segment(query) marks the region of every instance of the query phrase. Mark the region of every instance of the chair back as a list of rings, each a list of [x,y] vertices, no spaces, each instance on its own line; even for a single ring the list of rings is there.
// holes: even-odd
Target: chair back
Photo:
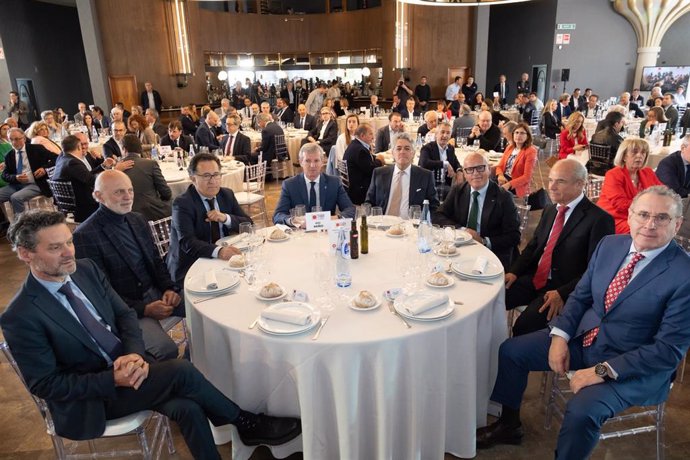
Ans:
[[[170,233],[172,218],[171,216],[168,217],[154,221],[148,221],[149,227],[152,235],[153,241],[157,248],[160,256],[164,260],[169,250],[170,240]]]
[[[345,160],[337,160],[337,168],[339,176],[344,187],[347,189],[349,188],[349,175],[347,163]]]
[[[266,175],[267,161],[257,163],[256,165],[250,165],[245,167],[245,179],[244,190],[248,192],[259,194],[263,195]]]
[[[611,150],[611,147],[607,145],[595,144],[590,144],[589,148],[591,164],[589,173],[597,175],[604,176],[609,169],[613,168],[613,161],[614,155]]]
[[[535,110],[533,110],[531,114],[530,125],[531,127],[535,127],[539,128],[541,118],[540,115],[539,111]]]
[[[604,177],[590,174],[588,178],[587,184],[585,190],[585,194],[591,202],[595,202],[600,198]]]
[[[47,180],[48,183],[59,211],[65,214],[74,214],[76,211],[76,201],[73,188],[71,182],[67,181],[59,181]]]
[[[685,251],[690,253],[690,238],[684,237],[679,235],[675,235],[674,238],[675,242],[685,250]]]
[[[52,179],[55,169],[55,166],[51,166],[53,167],[45,168],[47,178],[50,179]]]
[[[459,128],[457,137],[464,138],[468,138],[471,133],[472,127],[467,127],[465,128]]]
[[[529,212],[532,207],[528,204],[516,204],[516,206],[520,222],[520,227],[519,227],[521,235],[523,235],[528,223],[529,219]]]
[[[289,155],[287,146],[285,140],[284,134],[274,135],[275,141],[275,149],[276,159],[279,161],[284,161],[288,159]]]
[[[51,415],[45,400],[34,395],[28,387],[7,343],[3,341],[4,342],[0,342],[0,349],[25,388],[29,393],[40,412],[46,426],[47,431],[49,435],[54,436],[55,434],[54,426]]]

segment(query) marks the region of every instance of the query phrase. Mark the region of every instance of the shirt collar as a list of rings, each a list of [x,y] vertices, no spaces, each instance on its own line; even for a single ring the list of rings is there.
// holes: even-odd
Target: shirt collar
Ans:
[[[361,139],[357,138],[358,141],[368,150],[372,149],[371,148],[369,144],[365,142]]]
[[[212,198],[217,199],[217,195],[211,198],[203,196],[196,188],[195,186],[194,188],[195,192],[196,192],[202,201],[203,203],[206,199],[207,200]]]
[[[572,211],[584,198],[584,193],[580,193],[575,199],[565,205],[570,209],[568,210]],[[557,205],[557,209],[561,209],[559,208],[563,205]]]
[[[315,181],[315,187],[318,187],[320,183],[320,177],[321,177],[320,173],[318,177],[313,180],[314,183]],[[303,175],[305,182],[307,186],[310,186],[312,181],[308,179],[306,176],[307,175]]]
[[[407,176],[410,177],[412,164],[411,164],[404,170]],[[394,169],[394,175],[401,171],[397,164],[395,164]]]
[[[32,275],[36,281],[46,288],[52,295],[56,295],[61,287],[66,283],[72,281],[70,275],[67,275],[64,281],[62,282],[50,281],[44,280]]]
[[[478,191],[480,196],[484,196],[485,195],[487,190],[488,190],[489,182],[491,181],[487,181],[487,183],[480,189],[475,190],[474,188],[470,186],[471,191]]]
[[[643,251],[639,251],[635,248],[634,239],[631,243],[628,255],[632,253],[638,252],[645,256],[646,261],[651,261],[667,248],[670,243],[670,241],[663,246],[655,249]]]

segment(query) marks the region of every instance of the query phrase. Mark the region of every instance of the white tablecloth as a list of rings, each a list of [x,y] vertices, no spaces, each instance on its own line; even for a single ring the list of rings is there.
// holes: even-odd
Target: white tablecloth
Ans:
[[[284,132],[290,160],[288,167],[288,175],[295,175],[293,165],[299,164],[298,156],[301,144],[301,142],[309,133],[305,130],[291,130],[286,129]],[[251,139],[251,147],[252,151],[256,151],[261,146],[261,133],[257,131],[242,131]],[[327,156],[329,152],[325,152]]]
[[[653,169],[656,169],[660,161],[671,153],[679,151],[683,139],[676,139],[672,141],[670,146],[663,147],[663,145],[652,147],[648,160],[647,166]]]
[[[191,183],[187,171],[180,171],[175,162],[158,162],[162,172],[172,192],[173,199],[185,192]],[[223,175],[221,181],[221,186],[232,190],[235,192],[239,192],[243,190],[244,174],[245,168],[244,164],[237,162],[235,169],[230,169],[224,165],[223,170]]]
[[[498,347],[507,336],[503,282],[501,276],[488,285],[456,280],[455,286],[445,290],[453,300],[462,300],[451,317],[435,322],[413,322],[412,329],[407,329],[384,305],[373,311],[357,312],[341,305],[333,312],[318,341],[310,341],[311,333],[287,337],[275,337],[247,327],[267,305],[253,297],[243,280],[236,294],[194,305],[190,302],[197,297],[185,293],[188,323],[191,333],[193,362],[212,383],[246,410],[302,417],[303,435],[284,446],[272,448],[273,455],[281,458],[302,450],[306,459],[442,459],[444,451],[465,458],[475,457],[475,429],[486,423],[487,403],[496,376]],[[266,243],[265,250],[272,279],[287,288],[305,290],[314,299],[319,295],[313,280],[313,254],[327,249],[326,235],[309,234],[302,238],[280,243]],[[348,290],[353,295],[363,288],[380,295],[384,289],[401,286],[394,264],[401,249],[415,242],[411,239],[393,239],[376,230],[370,230],[370,253],[352,262],[353,284]],[[222,261],[201,258],[191,267],[188,276],[224,266]],[[232,432],[233,459],[248,459],[254,449],[242,445],[232,429],[223,427]],[[483,256],[498,264],[498,259],[484,247],[476,244],[459,249],[463,256]]]

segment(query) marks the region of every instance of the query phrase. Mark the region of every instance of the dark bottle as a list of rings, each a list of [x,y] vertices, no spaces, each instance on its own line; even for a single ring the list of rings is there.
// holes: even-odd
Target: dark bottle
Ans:
[[[368,228],[366,219],[366,215],[362,215],[361,219],[360,234],[360,238],[361,254],[368,254]]]
[[[663,146],[670,146],[671,144],[673,134],[673,130],[669,129],[667,129],[666,131],[665,129],[663,140]]]
[[[359,233],[357,229],[357,224],[355,218],[353,218],[351,226],[350,235],[350,259],[358,259],[359,255]]]

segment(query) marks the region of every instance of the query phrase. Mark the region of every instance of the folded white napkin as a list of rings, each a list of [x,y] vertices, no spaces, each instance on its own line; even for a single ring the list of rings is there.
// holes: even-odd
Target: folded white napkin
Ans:
[[[473,274],[480,275],[484,273],[488,264],[488,260],[486,258],[482,257],[477,257],[474,264],[472,268],[472,272]]]
[[[417,296],[411,299],[406,299],[405,304],[405,310],[412,315],[417,315],[448,302],[448,296],[444,294],[429,294],[422,296]]]
[[[276,224],[275,227],[287,233],[291,233],[292,231],[292,230],[289,226],[282,224]]]
[[[208,270],[204,275],[204,286],[205,284],[207,290],[213,290],[218,289],[218,284],[216,276],[215,270]]]
[[[261,312],[262,319],[278,321],[298,325],[306,325],[310,320],[311,316],[309,312],[303,309],[288,307],[287,308],[275,309],[266,309]]]

